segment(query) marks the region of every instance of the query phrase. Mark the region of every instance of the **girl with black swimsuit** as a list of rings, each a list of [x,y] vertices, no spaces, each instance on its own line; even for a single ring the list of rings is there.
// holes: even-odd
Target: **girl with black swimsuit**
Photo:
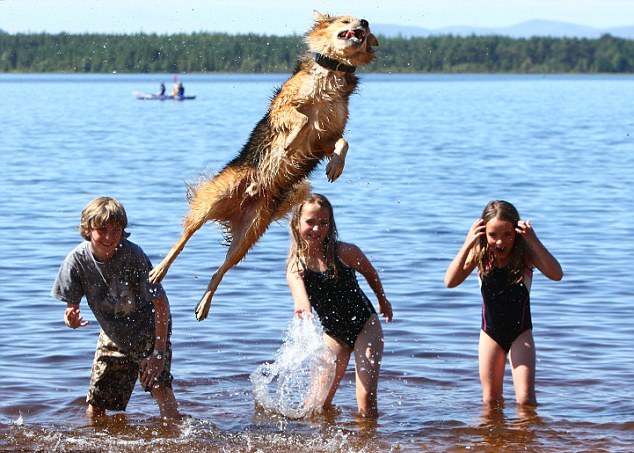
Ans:
[[[503,378],[507,354],[511,364],[517,403],[528,406],[536,406],[535,381],[535,368],[536,358],[533,338],[529,296],[534,266],[549,279],[559,281],[564,274],[559,263],[540,241],[528,220],[523,221],[513,205],[504,201],[492,201],[485,208],[481,217],[472,226],[462,247],[446,271],[445,286],[452,288],[462,283],[477,266],[483,303],[479,348],[479,367],[484,402],[488,404],[502,403]]]
[[[376,311],[359,286],[355,271],[362,274],[377,297],[379,311],[389,323],[392,318],[392,308],[384,293],[378,273],[364,254],[357,246],[337,241],[337,233],[332,206],[323,195],[314,194],[294,209],[290,225],[293,240],[287,264],[287,280],[293,297],[296,314],[300,316],[315,309],[324,328],[326,344],[337,356],[335,378],[323,407],[325,411],[333,410],[332,400],[344,375],[352,353],[354,352],[356,373],[356,393],[359,413],[368,417],[378,418],[377,393],[379,372],[383,351],[383,332]]]

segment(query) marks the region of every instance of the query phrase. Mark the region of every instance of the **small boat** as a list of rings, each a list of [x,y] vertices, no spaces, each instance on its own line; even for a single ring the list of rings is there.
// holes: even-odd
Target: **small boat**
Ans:
[[[164,95],[134,91],[133,90],[132,95],[140,100],[174,100],[178,101],[187,100],[192,100],[196,98],[196,96],[176,95],[171,95],[164,94]]]

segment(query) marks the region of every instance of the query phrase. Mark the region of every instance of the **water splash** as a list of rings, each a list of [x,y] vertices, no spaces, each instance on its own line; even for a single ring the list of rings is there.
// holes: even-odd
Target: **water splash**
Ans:
[[[256,405],[270,412],[280,414],[289,418],[303,418],[320,412],[334,379],[335,371],[335,356],[326,345],[323,338],[323,329],[319,321],[306,316],[296,317],[291,320],[282,345],[276,353],[274,362],[261,364],[250,376]]]

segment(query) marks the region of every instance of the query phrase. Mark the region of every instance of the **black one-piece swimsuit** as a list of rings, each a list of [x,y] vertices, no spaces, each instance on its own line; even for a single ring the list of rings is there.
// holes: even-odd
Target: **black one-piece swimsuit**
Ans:
[[[508,283],[508,267],[500,268],[494,267],[486,278],[480,278],[481,292],[483,300],[482,311],[482,329],[508,353],[514,341],[524,332],[532,328],[532,323],[530,307],[530,291],[533,271],[529,268],[525,269],[523,280],[518,284]]]
[[[310,303],[315,310],[326,333],[352,347],[369,318],[376,312],[370,301],[360,287],[354,270],[346,265],[337,257],[335,264],[337,268],[337,279],[335,279],[331,268],[324,272],[320,272],[305,268],[302,275]]]

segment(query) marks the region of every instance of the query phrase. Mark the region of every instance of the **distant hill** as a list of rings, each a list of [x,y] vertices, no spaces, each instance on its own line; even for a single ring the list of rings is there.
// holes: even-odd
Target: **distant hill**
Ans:
[[[509,27],[497,28],[489,28],[465,26],[457,26],[434,29],[428,29],[419,27],[388,24],[372,24],[373,33],[389,37],[396,37],[400,36],[404,38],[437,36],[442,35],[466,36],[475,35],[483,36],[490,35],[499,35],[514,38],[547,37],[561,38],[562,37],[594,39],[606,34],[625,39],[634,39],[634,26],[617,27],[600,29],[586,26],[563,22],[543,20],[532,20]]]

